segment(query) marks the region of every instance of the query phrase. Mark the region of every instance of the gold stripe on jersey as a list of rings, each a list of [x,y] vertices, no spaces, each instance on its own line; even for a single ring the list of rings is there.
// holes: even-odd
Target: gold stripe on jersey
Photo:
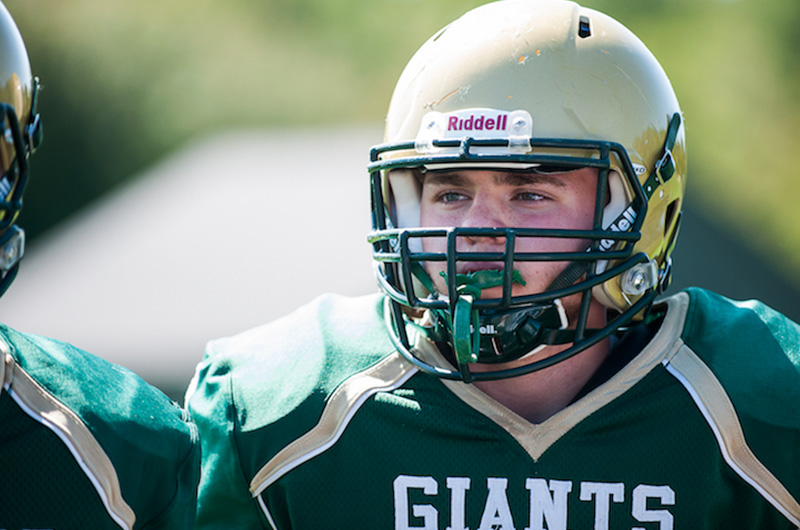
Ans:
[[[785,487],[764,465],[752,451],[745,440],[743,430],[734,406],[722,385],[710,369],[688,346],[684,346],[670,359],[664,362],[666,368],[677,378],[690,394],[713,431],[725,461],[738,475],[756,489],[769,502],[795,525],[800,528],[800,505]]]
[[[324,452],[335,444],[356,412],[367,399],[378,392],[389,391],[400,387],[418,370],[395,352],[369,368],[348,378],[331,394],[317,424],[308,432],[284,448],[262,467],[251,481],[250,490],[253,497],[257,497],[274,482],[293,469]]]
[[[660,329],[641,353],[607,381],[582,398],[541,423],[533,424],[490,397],[473,385],[455,381],[444,381],[445,385],[466,403],[492,420],[516,439],[534,461],[538,460],[554,443],[589,416],[618,397],[636,384],[655,367],[679,349],[683,344],[680,337],[685,321],[690,298],[684,292],[667,299],[668,310]],[[426,355],[440,355],[427,347]]]
[[[4,356],[3,369],[3,387],[28,415],[51,430],[63,441],[94,486],[112,519],[123,529],[132,529],[135,522],[135,514],[123,499],[119,482],[114,466],[102,448],[87,427],[75,413],[41,387],[28,373],[19,366],[9,352],[7,344],[0,339],[0,354]]]

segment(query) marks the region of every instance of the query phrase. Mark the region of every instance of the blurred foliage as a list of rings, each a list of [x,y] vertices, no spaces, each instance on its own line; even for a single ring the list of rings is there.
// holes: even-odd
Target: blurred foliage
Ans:
[[[30,51],[33,68],[44,84],[41,107],[45,122],[45,144],[36,157],[22,221],[32,238],[188,141],[218,129],[335,123],[374,123],[382,120],[394,82],[412,52],[441,26],[481,1],[471,0],[235,0],[228,2],[174,0],[38,2],[7,0],[7,6],[17,20]],[[795,0],[586,0],[583,4],[607,12],[630,27],[653,50],[672,79],[687,118],[691,196],[717,224],[727,225],[788,272],[800,267],[800,210],[793,203],[800,194],[800,183],[791,154],[800,139],[800,53],[800,3]]]

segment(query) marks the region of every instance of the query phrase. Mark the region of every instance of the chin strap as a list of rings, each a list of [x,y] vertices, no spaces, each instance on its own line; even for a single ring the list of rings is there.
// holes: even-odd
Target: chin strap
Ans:
[[[503,273],[498,270],[489,270],[456,276],[457,296],[451,319],[451,343],[456,362],[465,380],[469,380],[468,364],[479,362],[481,355],[482,322],[480,312],[474,307],[475,301],[480,299],[482,290],[500,286],[503,282]],[[517,338],[506,346],[516,351],[508,361],[523,355],[542,345],[562,344],[573,341],[575,334],[575,330],[566,329],[568,323],[559,300],[555,300],[552,304],[534,308],[519,308],[497,313],[498,319],[486,321],[487,327],[495,325],[504,327]],[[588,262],[571,262],[548,287],[545,291],[552,291],[573,285],[588,269]],[[520,272],[516,269],[513,273],[512,283],[525,284]],[[502,355],[493,362],[503,361]],[[482,361],[492,362],[491,358]],[[446,274],[442,273],[446,280]]]
[[[590,264],[588,261],[572,261],[548,287],[544,292],[559,290],[571,286],[588,271]]]

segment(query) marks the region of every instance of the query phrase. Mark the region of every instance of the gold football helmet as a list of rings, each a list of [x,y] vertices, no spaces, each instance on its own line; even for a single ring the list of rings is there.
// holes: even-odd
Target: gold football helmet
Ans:
[[[38,79],[32,76],[27,51],[17,26],[5,6],[0,3],[0,111],[2,115],[2,136],[0,140],[0,162],[2,166],[2,176],[0,180],[0,296],[6,290],[15,276],[24,251],[24,232],[15,223],[22,206],[22,197],[27,182],[29,157],[39,145],[42,137],[41,121],[36,109],[39,86]]]
[[[394,343],[407,358],[425,371],[447,378],[467,380],[511,377],[537,370],[570,357],[647,314],[656,296],[668,286],[671,273],[671,254],[678,230],[686,177],[685,141],[681,110],[669,80],[655,57],[631,31],[607,15],[564,0],[500,0],[474,9],[433,35],[412,57],[398,81],[388,110],[384,143],[372,149],[370,166],[372,193],[373,231],[370,235],[378,283],[388,295],[387,324]],[[597,168],[599,182],[592,230],[559,233],[528,227],[420,227],[420,175],[452,167],[562,173],[585,167]],[[511,296],[516,281],[514,264],[525,261],[563,261],[563,273],[545,292],[524,296]],[[502,363],[521,358],[549,344],[570,344],[560,355],[512,370],[470,372],[470,363]],[[587,241],[585,252],[560,253],[520,252],[515,240],[566,237]],[[456,240],[480,234],[506,240],[504,253],[466,254],[457,250]],[[454,366],[433,364],[414,347],[418,336],[450,346]],[[609,322],[601,329],[586,329],[586,313],[593,298],[608,308]],[[502,270],[480,275],[457,274],[459,261],[504,263]],[[572,322],[566,321],[560,299],[579,293],[583,298],[580,315]],[[426,269],[434,261],[446,263],[447,292],[437,290]],[[422,251],[424,238],[447,239],[448,252],[434,253]],[[500,298],[480,298],[483,289],[503,286]]]

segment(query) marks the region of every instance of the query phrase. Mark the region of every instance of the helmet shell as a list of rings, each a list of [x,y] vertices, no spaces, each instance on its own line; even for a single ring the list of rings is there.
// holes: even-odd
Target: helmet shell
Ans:
[[[33,119],[32,110],[32,103],[34,95],[34,79],[32,75],[27,50],[16,24],[5,6],[0,3],[0,102],[12,106],[19,122],[20,128],[23,132]],[[2,159],[4,174],[8,171],[14,158],[13,145],[6,142],[0,142],[0,155]]]
[[[40,143],[42,136],[41,119],[36,111],[39,80],[32,76],[27,50],[14,20],[4,5],[0,2],[0,121],[2,128],[0,139],[0,163],[2,170],[0,177],[0,296],[4,293],[14,279],[24,252],[24,232],[15,225],[22,207],[22,198],[28,178],[28,159]]]
[[[33,92],[33,80],[27,50],[20,33],[12,17],[4,5],[0,4],[0,101],[13,105],[21,124],[26,125],[25,119],[31,115],[31,103]]]

